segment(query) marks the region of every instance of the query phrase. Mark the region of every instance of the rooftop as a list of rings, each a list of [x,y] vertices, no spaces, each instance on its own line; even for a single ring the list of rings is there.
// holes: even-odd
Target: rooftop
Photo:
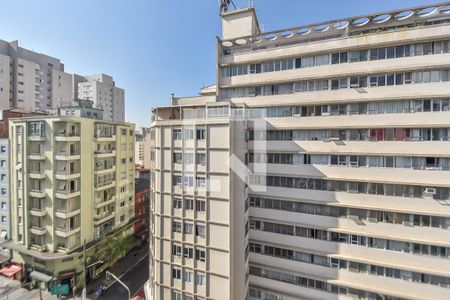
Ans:
[[[450,2],[436,3],[422,6],[403,9],[381,12],[373,14],[356,16],[311,24],[290,28],[248,36],[243,36],[238,38],[221,41],[221,45],[224,50],[233,48],[234,53],[239,50],[244,52],[275,47],[336,38],[352,35],[362,34],[393,29],[432,25],[439,22],[450,21]]]

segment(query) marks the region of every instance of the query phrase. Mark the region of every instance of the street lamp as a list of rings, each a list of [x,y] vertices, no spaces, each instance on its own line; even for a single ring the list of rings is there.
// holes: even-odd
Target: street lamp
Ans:
[[[106,271],[106,278],[108,279],[110,275],[112,277],[124,287],[125,287],[128,293],[128,300],[132,299],[131,298],[131,294],[130,290],[127,285],[126,285],[117,277],[112,273],[108,271]]]

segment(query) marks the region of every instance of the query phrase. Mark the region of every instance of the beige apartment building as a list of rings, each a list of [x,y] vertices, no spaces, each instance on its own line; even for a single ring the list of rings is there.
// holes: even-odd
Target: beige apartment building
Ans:
[[[203,89],[198,97],[173,98],[169,106],[153,109],[151,137],[151,255],[149,288],[154,299],[172,299],[176,300],[213,299],[289,300],[296,299],[450,299],[450,293],[450,34],[450,2],[337,20],[269,32],[261,32],[254,8],[240,9],[222,13],[222,37],[217,39],[217,80],[215,85]]]
[[[58,116],[36,116],[10,119],[10,199],[11,233],[10,240],[3,245],[12,250],[12,261],[17,264],[21,264],[26,279],[45,283],[49,286],[60,283],[74,285],[81,285],[83,260],[92,267],[87,269],[86,278],[92,278],[113,263],[114,258],[112,252],[108,249],[114,238],[124,237],[133,233],[134,208],[134,125],[86,118]],[[85,256],[82,250],[85,243],[86,249]]]

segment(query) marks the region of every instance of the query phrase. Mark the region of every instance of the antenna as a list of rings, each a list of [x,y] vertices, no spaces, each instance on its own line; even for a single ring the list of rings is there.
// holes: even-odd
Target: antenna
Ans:
[[[234,0],[220,0],[220,13],[228,12],[229,6],[231,3],[233,6],[235,10],[236,8],[236,7],[233,1]]]

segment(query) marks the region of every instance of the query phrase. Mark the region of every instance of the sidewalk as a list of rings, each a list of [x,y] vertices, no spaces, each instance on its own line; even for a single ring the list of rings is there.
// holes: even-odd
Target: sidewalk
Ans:
[[[119,260],[114,266],[108,270],[119,278],[145,257],[148,258],[149,248],[148,243],[143,243],[141,246],[133,248],[127,255]],[[96,299],[96,292],[102,284],[107,290],[114,282],[114,278],[106,279],[106,274],[104,271],[99,277],[89,282],[87,286],[87,299]]]
[[[21,300],[25,299],[34,300],[40,300],[39,289],[29,290],[21,287],[19,281],[10,279],[0,275],[0,300],[6,299],[11,300]],[[42,300],[55,300],[59,299],[56,296],[52,295],[47,291],[42,291]],[[8,288],[5,287],[8,285]]]

